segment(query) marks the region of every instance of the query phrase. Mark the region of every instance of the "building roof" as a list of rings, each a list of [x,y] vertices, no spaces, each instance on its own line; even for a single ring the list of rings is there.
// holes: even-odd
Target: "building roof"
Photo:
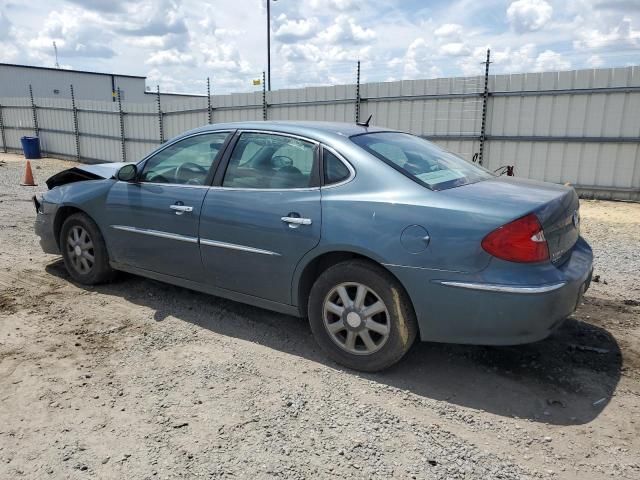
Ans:
[[[0,67],[4,66],[9,67],[25,68],[29,69],[46,70],[60,72],[68,72],[85,74],[110,76],[119,77],[135,78],[142,79],[147,79],[143,76],[129,75],[123,74],[109,73],[89,71],[69,69],[46,67],[35,66],[29,65],[24,65],[4,63],[0,63]]]

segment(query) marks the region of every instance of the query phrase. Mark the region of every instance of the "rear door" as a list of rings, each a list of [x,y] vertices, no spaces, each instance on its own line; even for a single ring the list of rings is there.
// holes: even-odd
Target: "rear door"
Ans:
[[[217,287],[285,304],[291,304],[291,281],[296,265],[304,255],[319,243],[321,228],[321,213],[319,179],[318,145],[315,141],[286,134],[251,131],[238,133],[233,149],[221,166],[214,185],[208,192],[203,203],[200,224],[200,242],[206,281]]]
[[[141,170],[136,182],[116,182],[107,196],[106,211],[110,222],[106,236],[112,258],[116,262],[164,274],[198,281],[202,279],[202,265],[198,241],[198,226],[201,207],[213,175],[213,170],[224,149],[226,140],[231,136],[230,132],[208,132],[187,137],[177,141],[156,153],[139,166]]]

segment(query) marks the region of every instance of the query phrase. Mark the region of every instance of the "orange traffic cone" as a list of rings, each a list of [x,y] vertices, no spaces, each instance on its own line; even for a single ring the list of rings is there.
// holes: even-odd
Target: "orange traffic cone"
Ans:
[[[33,173],[32,172],[31,165],[29,160],[27,160],[25,172],[23,179],[23,180],[20,185],[23,186],[37,186],[37,185],[34,181]]]

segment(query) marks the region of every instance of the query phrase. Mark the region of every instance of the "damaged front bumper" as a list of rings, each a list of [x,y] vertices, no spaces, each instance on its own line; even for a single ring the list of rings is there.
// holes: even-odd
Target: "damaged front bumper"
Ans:
[[[59,254],[60,252],[58,243],[55,237],[55,230],[54,226],[55,212],[57,209],[55,205],[49,204],[34,196],[33,201],[36,211],[36,215],[34,227],[35,233],[40,239],[40,246],[45,253],[54,254]]]

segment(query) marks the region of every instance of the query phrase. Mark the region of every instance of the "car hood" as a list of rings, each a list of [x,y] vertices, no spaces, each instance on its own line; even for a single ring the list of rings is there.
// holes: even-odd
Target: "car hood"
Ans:
[[[58,186],[80,181],[114,178],[119,169],[128,163],[122,162],[114,162],[112,163],[107,163],[91,165],[80,165],[60,172],[49,178],[46,182],[48,188],[52,189]]]

